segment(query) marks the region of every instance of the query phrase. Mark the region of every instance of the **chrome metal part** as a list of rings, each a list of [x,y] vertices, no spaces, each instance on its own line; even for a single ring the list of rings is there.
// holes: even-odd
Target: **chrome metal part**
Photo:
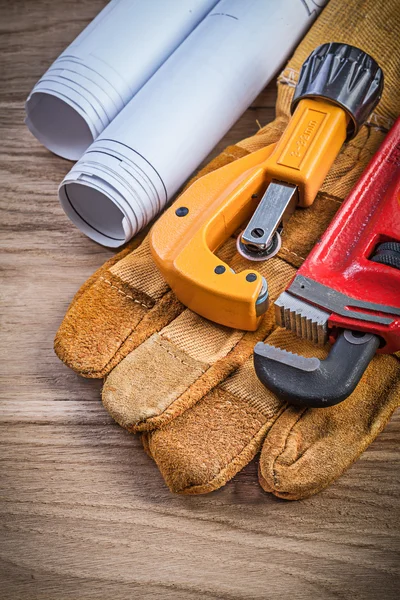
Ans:
[[[325,311],[307,302],[296,297],[285,291],[278,298],[275,302],[275,315],[277,323],[281,326],[294,332],[298,336],[319,345],[324,345],[328,340],[328,321],[331,313]]]
[[[335,314],[360,320],[375,323],[390,325],[393,321],[395,315],[400,315],[400,309],[395,307],[355,299],[302,275],[297,275],[292,282],[287,291],[291,295],[322,308]],[[385,317],[375,313],[384,313],[392,316]]]
[[[254,352],[260,357],[298,369],[304,372],[312,372],[320,368],[321,361],[315,357],[308,358],[274,346],[262,342],[258,342],[255,347]]]
[[[269,259],[276,255],[279,251],[281,247],[281,235],[276,231],[272,238],[270,245],[264,250],[260,250],[256,248],[251,245],[244,245],[241,239],[241,235],[238,236],[236,244],[238,253],[245,258],[251,261],[256,262],[261,262]]]
[[[256,312],[257,316],[264,314],[268,308],[269,304],[269,298],[268,285],[266,279],[262,276],[262,287],[256,302]]]
[[[278,228],[286,223],[294,211],[298,201],[298,197],[297,186],[283,182],[272,181],[269,185],[251,219],[241,237],[241,241],[242,247],[248,248],[249,254],[253,255],[258,252],[266,252],[271,245],[272,239]]]

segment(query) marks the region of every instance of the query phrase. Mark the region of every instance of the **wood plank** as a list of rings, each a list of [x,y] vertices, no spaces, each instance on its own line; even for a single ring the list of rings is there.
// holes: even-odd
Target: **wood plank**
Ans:
[[[100,381],[82,379],[61,364],[52,352],[53,336],[75,291],[112,253],[88,240],[66,219],[55,197],[58,184],[71,164],[48,153],[23,126],[23,103],[31,87],[51,62],[105,4],[105,0],[16,0],[0,2],[0,123],[2,143],[0,149],[1,342],[0,351],[0,594],[2,599],[122,599],[126,598],[223,599],[308,598],[332,599],[397,598],[399,581],[399,458],[396,449],[400,435],[399,413],[368,451],[336,484],[316,497],[297,503],[283,502],[263,492],[257,482],[257,460],[253,462],[221,490],[203,497],[179,497],[169,494],[154,463],[143,453],[139,439],[118,427],[100,405]],[[274,116],[275,84],[270,85],[211,153],[213,157],[227,145],[254,133]]]

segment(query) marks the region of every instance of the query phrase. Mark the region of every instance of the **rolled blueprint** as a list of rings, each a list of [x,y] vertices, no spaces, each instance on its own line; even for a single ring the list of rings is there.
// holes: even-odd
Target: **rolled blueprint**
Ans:
[[[118,247],[130,239],[156,215],[260,92],[290,55],[324,4],[324,0],[222,0],[216,6],[94,142],[65,178],[59,189],[60,201],[67,215],[89,237],[104,245]]]
[[[26,124],[37,139],[53,152],[65,158],[77,160],[89,146],[137,92],[216,4],[218,0],[112,0],[60,56],[36,84],[26,102]]]

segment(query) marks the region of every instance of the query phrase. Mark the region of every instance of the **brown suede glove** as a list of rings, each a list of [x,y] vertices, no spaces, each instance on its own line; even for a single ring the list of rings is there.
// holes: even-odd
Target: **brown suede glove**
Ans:
[[[260,462],[260,481],[263,488],[285,498],[301,498],[319,491],[340,475],[378,434],[399,402],[400,368],[398,357],[378,355],[374,358],[355,392],[343,404],[322,410],[287,407],[259,383],[253,370],[251,355],[255,342],[268,338],[269,343],[309,356],[327,353],[275,327],[272,306],[257,332],[250,333],[226,328],[207,321],[181,306],[152,263],[146,239],[135,251],[122,254],[95,274],[74,299],[56,337],[55,351],[68,365],[85,376],[100,377],[108,374],[103,391],[103,403],[118,422],[130,431],[144,431],[144,445],[157,463],[170,489],[182,493],[204,493],[220,487],[253,458],[264,442]],[[397,84],[400,68],[396,47],[400,30],[396,0],[380,3],[369,0],[331,0],[300,46],[278,81],[277,119],[256,135],[227,150],[204,170],[202,174],[278,140],[288,120],[290,102],[301,64],[314,48],[323,42],[338,41],[359,46],[377,59],[385,74],[385,90],[381,103],[356,138],[343,148],[311,209],[296,211],[284,233],[282,248],[277,256],[261,264],[259,270],[268,280],[272,302],[281,293],[328,224],[344,198],[356,182],[371,156],[378,148],[400,109]],[[235,240],[227,240],[218,254],[237,271],[253,266],[235,252]]]

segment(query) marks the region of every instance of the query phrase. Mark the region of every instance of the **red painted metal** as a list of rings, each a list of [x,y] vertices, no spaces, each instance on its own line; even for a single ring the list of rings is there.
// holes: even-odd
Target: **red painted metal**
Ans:
[[[400,308],[400,270],[393,267],[377,263],[370,260],[378,243],[388,241],[400,241],[400,117],[399,117],[360,179],[336,215],[328,229],[297,273],[303,275],[355,299]],[[380,336],[386,342],[377,352],[390,353],[400,350],[400,316],[396,317],[391,325],[379,325],[365,321],[331,314],[328,324],[334,338],[337,327],[373,333]]]

